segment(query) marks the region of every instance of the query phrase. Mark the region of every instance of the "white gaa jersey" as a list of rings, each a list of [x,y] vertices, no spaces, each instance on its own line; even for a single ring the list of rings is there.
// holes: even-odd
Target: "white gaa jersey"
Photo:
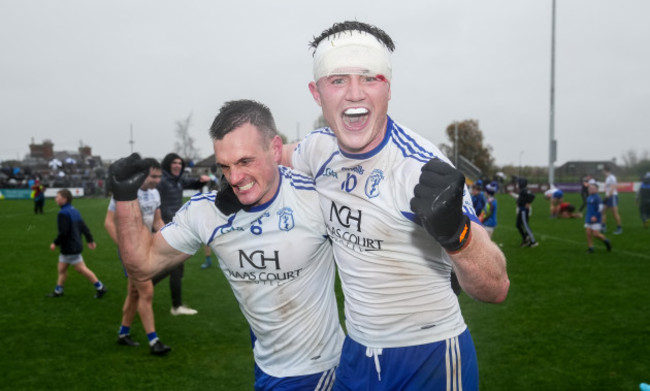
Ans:
[[[606,197],[610,197],[616,195],[618,195],[617,186],[617,181],[616,177],[612,174],[610,174],[606,177],[604,187],[605,185],[605,193]]]
[[[161,199],[158,190],[154,188],[146,190],[138,189],[137,197],[143,220],[145,226],[152,230],[153,223],[156,209],[159,209],[161,205]],[[107,209],[115,213],[115,201],[112,196]]]
[[[328,127],[309,133],[292,154],[294,167],[313,176],[320,196],[320,203],[331,239],[345,297],[345,311],[347,332],[352,339],[368,347],[383,348],[410,346],[435,342],[458,335],[466,329],[457,298],[450,286],[451,259],[439,244],[415,221],[419,220],[410,209],[410,202],[421,173],[421,167],[433,157],[449,162],[447,158],[432,144],[417,134],[393,122],[389,116],[386,136],[380,145],[371,152],[363,154],[348,154],[339,150],[334,133]],[[464,193],[464,213],[478,222],[466,187]]]
[[[266,204],[225,216],[215,206],[216,191],[193,196],[177,213],[173,221],[161,230],[166,241],[177,250],[192,255],[205,244],[209,245],[218,258],[220,265],[255,336],[254,355],[257,365],[266,373],[275,377],[300,376],[324,371],[337,365],[344,337],[339,321],[334,286],[335,266],[322,215],[318,207],[318,197],[312,178],[280,166],[280,184],[277,194]]]

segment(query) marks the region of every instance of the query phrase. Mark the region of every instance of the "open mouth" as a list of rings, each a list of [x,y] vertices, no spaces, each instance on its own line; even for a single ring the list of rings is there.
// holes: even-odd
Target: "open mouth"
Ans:
[[[344,111],[343,119],[346,125],[354,126],[363,125],[368,117],[369,110],[365,108],[349,108]]]

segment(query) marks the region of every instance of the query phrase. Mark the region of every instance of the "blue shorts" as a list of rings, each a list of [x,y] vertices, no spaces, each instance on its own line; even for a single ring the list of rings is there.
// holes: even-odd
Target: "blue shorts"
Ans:
[[[618,195],[613,195],[610,197],[608,197],[604,199],[604,205],[608,207],[617,207],[619,202],[618,201]]]
[[[301,376],[279,378],[271,376],[262,371],[256,364],[255,367],[255,381],[254,390],[259,391],[328,391],[332,389],[334,378],[336,368],[332,368],[323,372]]]
[[[478,391],[478,367],[476,353],[469,330],[466,330],[458,336],[443,341],[410,347],[377,349],[367,348],[346,336],[333,390],[366,390],[370,391],[395,390],[441,390]]]

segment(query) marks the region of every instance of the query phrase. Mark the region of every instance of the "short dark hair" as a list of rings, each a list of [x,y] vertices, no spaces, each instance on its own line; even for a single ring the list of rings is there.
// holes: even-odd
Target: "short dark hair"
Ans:
[[[67,203],[71,203],[73,198],[72,193],[66,188],[64,189],[62,189],[57,192],[59,194],[64,198],[66,199]]]
[[[247,123],[249,123],[257,128],[263,136],[269,141],[278,134],[274,119],[269,108],[265,105],[256,101],[250,100],[236,100],[227,102],[222,106],[218,114],[215,118],[209,132],[213,140],[221,140],[227,134]]]
[[[149,169],[161,169],[161,165],[159,161],[157,159],[153,158],[146,158],[142,160],[144,161],[144,162]]]
[[[372,35],[383,44],[385,45],[387,49],[391,52],[395,51],[395,46],[392,40],[388,34],[378,27],[357,21],[343,21],[345,22],[335,23],[329,28],[323,31],[320,35],[312,38],[314,39],[308,44],[314,51],[322,40],[332,35],[354,30],[368,33]]]

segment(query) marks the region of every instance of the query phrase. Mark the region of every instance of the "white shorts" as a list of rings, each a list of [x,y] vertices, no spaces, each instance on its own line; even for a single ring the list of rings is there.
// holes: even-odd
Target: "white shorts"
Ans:
[[[590,229],[596,231],[600,231],[602,227],[601,224],[602,223],[586,223],[584,226],[585,228]]]
[[[81,255],[82,254],[60,254],[59,257],[59,262],[61,263],[65,263],[70,265],[74,265],[80,263],[84,261]]]

